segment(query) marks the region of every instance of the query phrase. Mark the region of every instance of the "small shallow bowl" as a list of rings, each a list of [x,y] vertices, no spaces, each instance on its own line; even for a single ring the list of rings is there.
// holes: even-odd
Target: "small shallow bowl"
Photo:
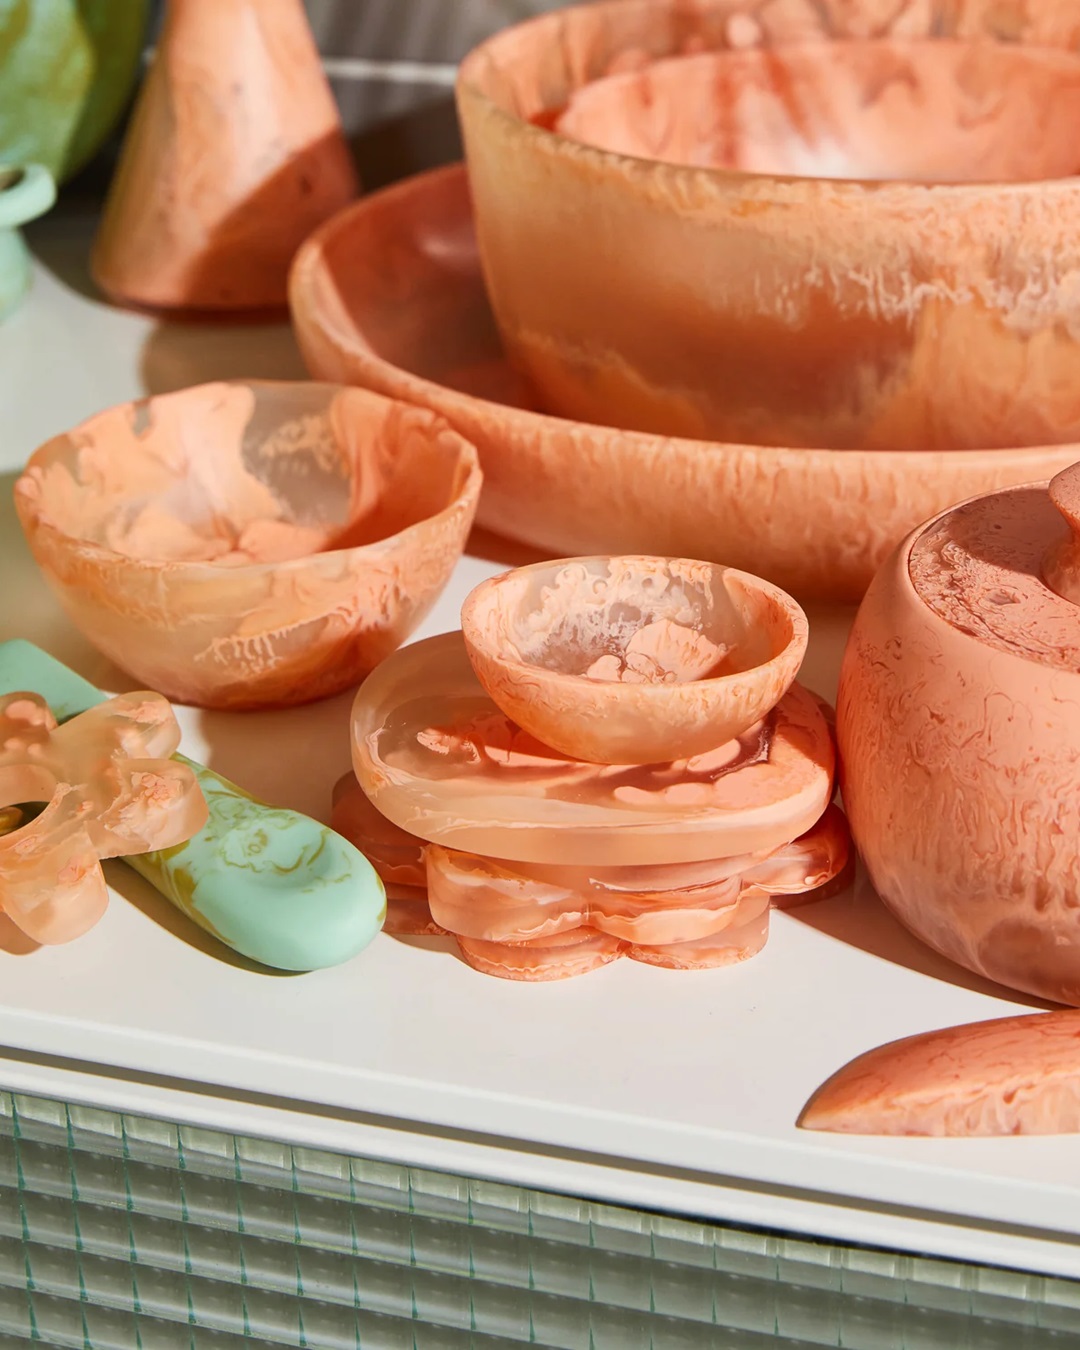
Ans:
[[[539,412],[533,395],[508,364],[484,293],[465,171],[459,164],[370,195],[328,222],[300,250],[291,276],[291,301],[296,331],[309,368],[317,378],[360,385],[434,409],[478,447],[485,475],[478,518],[485,527],[541,549],[550,557],[634,553],[703,558],[763,576],[803,600],[858,600],[897,543],[925,520],[971,495],[1051,477],[1080,457],[1077,447],[945,452],[893,452],[796,450],[667,438],[566,421]]]
[[[572,758],[607,764],[655,764],[701,755],[742,735],[776,706],[795,679],[805,655],[809,631],[803,611],[783,591],[748,574],[704,562],[634,556],[581,558],[523,567],[482,583],[466,599],[460,620],[469,659],[487,694],[510,719],[537,739]]]
[[[798,49],[811,5],[781,4],[771,34],[728,0],[605,0],[562,8],[499,33],[468,55],[460,70],[458,96],[481,252],[494,312],[511,357],[552,409],[568,417],[671,435],[785,446],[927,450],[1058,443],[1080,439],[1080,228],[1080,143],[1070,128],[1080,59],[1073,53],[982,42],[959,47],[946,97],[941,78],[942,49],[929,42],[878,45],[878,75],[851,83],[847,102],[861,107],[832,128],[831,149],[807,149],[802,172],[769,173],[669,163],[583,144],[553,130],[567,107],[591,82],[682,55],[766,44],[772,110],[803,98],[787,62],[829,58],[825,42]],[[862,158],[848,149],[848,127],[890,126],[890,142],[932,138],[922,163],[932,182],[913,174],[918,155],[876,156],[871,177],[844,178]],[[819,121],[838,82],[829,76],[787,124]],[[924,5],[923,36],[948,33],[961,6]],[[831,37],[848,38],[865,20],[861,5],[834,5]],[[1014,182],[1018,145],[1041,182]],[[995,155],[978,150],[980,122],[997,127]],[[992,181],[962,181],[982,168]]]
[[[307,383],[214,383],[119,406],[48,442],[34,454],[15,488],[15,504],[32,552],[72,620],[103,653],[143,684],[181,702],[228,710],[298,704],[353,686],[406,639],[429,611],[462,554],[482,484],[475,449],[436,415],[359,390]]]

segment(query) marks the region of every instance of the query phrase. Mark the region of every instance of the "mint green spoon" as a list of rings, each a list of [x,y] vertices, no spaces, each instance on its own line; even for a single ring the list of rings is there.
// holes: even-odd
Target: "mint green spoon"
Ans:
[[[209,822],[191,841],[173,848],[123,860],[193,921],[246,958],[285,971],[307,971],[339,965],[361,952],[381,929],[386,913],[385,889],[371,865],[357,849],[327,827],[303,815],[261,803],[219,775],[178,755],[195,772],[209,807]],[[0,693],[34,691],[47,701],[60,722],[106,700],[106,695],[26,640],[0,643]]]

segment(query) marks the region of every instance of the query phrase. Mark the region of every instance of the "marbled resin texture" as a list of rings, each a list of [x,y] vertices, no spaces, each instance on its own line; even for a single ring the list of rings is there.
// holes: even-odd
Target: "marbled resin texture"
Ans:
[[[227,310],[281,307],[286,301],[288,267],[298,246],[311,230],[356,195],[359,183],[301,0],[168,0],[164,28],[137,103],[94,248],[92,266],[96,281],[109,296],[124,303],[164,309]]]
[[[959,964],[1009,986],[1059,1002],[1080,1005],[1080,609],[1043,581],[1044,556],[1070,536],[1044,486],[1010,490],[970,502],[920,529],[904,543],[875,580],[857,617],[843,662],[837,710],[843,796],[854,836],[875,887],[888,906],[924,941]]]
[[[234,709],[310,701],[353,685],[404,640],[427,614],[462,554],[482,484],[475,450],[435,415],[356,390],[313,384],[236,383],[211,384],[111,409],[37,450],[15,488],[16,508],[35,557],[75,624],[111,659],[146,684],[183,703]]]
[[[154,693],[133,693],[107,701],[60,726],[45,700],[38,693],[10,692],[0,695],[0,801],[5,807],[43,803],[40,813],[13,821],[14,828],[0,837],[0,910],[31,938],[40,943],[64,943],[82,935],[102,917],[108,904],[108,888],[100,865],[101,859],[136,855],[183,843],[201,830],[208,817],[207,804],[191,769],[170,759],[180,740],[180,729],[166,700]]]
[[[549,409],[570,418],[673,436],[791,447],[940,450],[1063,443],[1080,439],[1080,302],[1074,278],[1080,269],[1080,149],[1070,131],[1069,94],[1046,95],[1075,86],[1068,54],[982,44],[961,55],[946,95],[939,47],[877,48],[884,67],[860,126],[905,117],[889,137],[910,147],[893,165],[878,159],[871,178],[830,177],[830,160],[849,173],[863,156],[835,138],[807,177],[669,164],[585,146],[548,128],[590,82],[681,55],[767,44],[768,59],[753,58],[775,87],[774,107],[793,97],[789,45],[823,23],[832,38],[863,32],[937,37],[998,27],[1023,31],[1024,6],[1006,5],[1003,23],[990,5],[885,5],[877,31],[859,6],[733,4],[730,0],[605,0],[559,10],[498,34],[469,55],[461,69],[458,92],[480,248],[493,309],[509,353]],[[799,50],[794,61],[820,60],[818,109],[836,93],[835,56],[820,43]],[[982,163],[994,183],[912,181],[912,143],[930,138],[924,164],[933,178],[965,179]],[[1027,31],[1070,39],[1076,30],[1052,4],[1057,24],[1027,24]],[[1052,177],[1038,183],[1009,181],[1006,170],[1028,178],[1039,166]],[[984,121],[995,149],[980,149]],[[922,97],[905,102],[904,88],[915,84]],[[952,143],[952,161],[933,162]]]
[[[845,1134],[982,1137],[1080,1133],[1080,1013],[1069,1011],[1016,1017],[955,1027],[908,1038],[870,1051],[844,1067],[817,1091],[803,1112],[799,1123],[806,1129]]]
[[[535,396],[506,360],[484,291],[465,170],[456,165],[376,193],[340,214],[302,247],[292,273],[291,298],[295,326],[308,366],[318,378],[357,384],[437,410],[478,448],[485,478],[478,519],[487,527],[540,548],[550,557],[637,553],[707,559],[762,576],[802,599],[858,600],[889,553],[907,533],[945,508],[980,492],[1050,477],[1080,456],[1075,446],[985,451],[879,451],[778,448],[660,437],[560,419],[541,412]]]
[[[834,750],[831,734],[816,698],[795,684],[772,712],[738,738],[692,759],[651,765],[598,765],[568,758],[524,733],[487,696],[472,670],[460,632],[403,647],[364,682],[354,703],[352,729],[353,762],[357,777],[376,807],[402,830],[453,849],[512,861],[613,866],[701,861],[777,848],[805,833],[821,818],[834,793]]]
[[[687,864],[616,867],[594,867],[500,862],[431,844],[408,834],[380,814],[351,774],[337,784],[332,824],[371,859],[388,887],[387,933],[414,936],[452,935],[467,961],[490,974],[534,980],[564,978],[623,956],[675,969],[707,969],[756,955],[768,937],[768,907],[807,902],[831,892],[846,876],[852,855],[845,816],[833,805],[807,833],[774,851]]]
[[[627,556],[576,559],[519,568],[485,582],[470,594],[462,608],[462,631],[471,664],[490,698],[523,730],[569,757],[610,764],[658,763],[704,754],[742,735],[775,707],[794,681],[805,655],[808,633],[805,615],[788,595],[753,576],[700,561]]]
[[[203,792],[202,827],[183,843],[159,834],[150,852],[124,853],[123,860],[194,923],[243,956],[277,970],[306,971],[342,964],[362,951],[379,931],[385,914],[385,893],[376,872],[352,844],[324,825],[299,813],[261,803],[221,776],[179,755],[166,765],[166,774],[179,783],[193,780]],[[108,700],[95,687],[27,641],[0,642],[0,695],[28,687],[36,689],[65,728],[100,717]],[[0,832],[23,823],[0,811]],[[152,695],[156,706],[168,706]]]

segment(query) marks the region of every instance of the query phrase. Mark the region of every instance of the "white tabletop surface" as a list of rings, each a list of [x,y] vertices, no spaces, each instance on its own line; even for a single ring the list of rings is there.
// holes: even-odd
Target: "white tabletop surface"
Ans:
[[[1080,1138],[958,1141],[848,1139],[801,1133],[793,1123],[810,1092],[853,1055],[900,1036],[1035,1006],[947,965],[905,935],[862,881],[846,895],[774,919],[772,939],[762,956],[736,969],[683,975],[623,961],[576,981],[524,986],[478,976],[445,943],[381,937],[347,967],[295,978],[248,969],[191,926],[125,867],[112,865],[113,904],[99,928],[69,947],[32,950],[0,919],[0,1085],[623,1202],[1080,1277]],[[47,219],[31,235],[38,258],[34,289],[23,309],[0,328],[0,639],[28,637],[105,688],[128,685],[64,619],[26,551],[10,501],[15,471],[40,441],[116,401],[223,376],[301,377],[303,373],[287,327],[192,327],[116,311],[98,302],[84,273],[88,223],[68,214]],[[181,710],[186,751],[263,797],[326,818],[332,784],[348,765],[347,696],[298,711],[240,716]],[[420,637],[455,627],[459,603],[473,584],[516,560],[514,547],[478,540]],[[813,639],[803,681],[830,697],[851,612],[810,611]]]

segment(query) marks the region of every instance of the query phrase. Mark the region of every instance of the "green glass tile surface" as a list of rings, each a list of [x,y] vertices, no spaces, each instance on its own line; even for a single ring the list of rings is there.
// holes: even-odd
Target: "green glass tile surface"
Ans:
[[[1080,1345],[1080,1283],[696,1223],[493,1183],[0,1092],[0,1328],[9,1342],[92,1348],[302,1346],[372,1350],[495,1350],[528,1344],[565,1350],[796,1350],[811,1346],[866,1350],[1066,1350]]]

